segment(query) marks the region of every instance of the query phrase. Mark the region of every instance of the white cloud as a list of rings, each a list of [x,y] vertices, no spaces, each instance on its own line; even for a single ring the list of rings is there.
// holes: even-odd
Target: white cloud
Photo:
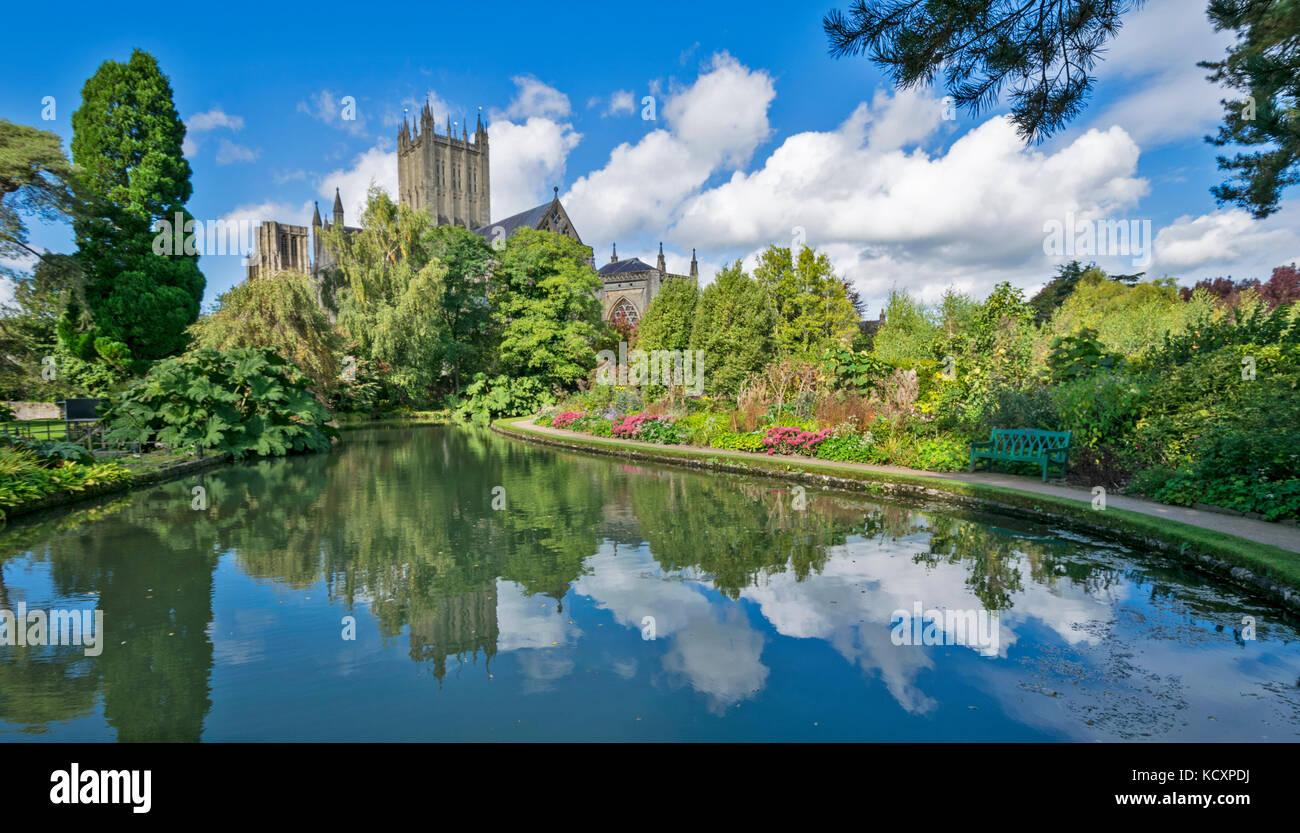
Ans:
[[[633,92],[628,90],[616,90],[609,98],[609,105],[604,111],[602,115],[607,117],[633,113],[636,108],[635,98]]]
[[[714,54],[708,69],[691,86],[673,91],[662,109],[674,135],[696,155],[712,164],[741,169],[747,164],[753,152],[771,133],[766,111],[776,94],[772,78],[763,70],[750,70],[726,52]]]
[[[186,123],[186,136],[183,142],[182,151],[187,157],[194,157],[198,152],[201,145],[200,134],[216,129],[227,129],[233,131],[239,131],[245,126],[243,117],[226,114],[219,104],[208,111],[192,115]]]
[[[624,235],[666,228],[682,202],[698,190],[715,171],[745,166],[758,146],[771,134],[766,111],[775,94],[772,79],[764,72],[750,70],[726,53],[718,53],[694,84],[671,91],[661,110],[667,126],[655,129],[635,143],[622,143],[612,151],[605,167],[579,178],[565,196],[565,205],[586,240],[602,242]]]
[[[386,150],[381,146],[376,146],[355,157],[351,167],[334,171],[325,175],[319,182],[318,193],[325,201],[322,208],[322,215],[328,215],[332,210],[332,204],[336,187],[343,201],[346,225],[357,226],[365,206],[368,189],[372,183],[383,189],[394,199],[398,198],[397,156],[395,151]]]
[[[941,104],[903,95],[883,100],[878,96],[872,109],[862,103],[837,130],[790,135],[753,173],[735,173],[728,182],[691,196],[676,213],[670,238],[709,250],[755,251],[773,242],[788,246],[796,228],[804,231],[808,244],[827,251],[842,273],[854,281],[870,305],[881,302],[891,286],[903,286],[932,301],[950,285],[980,295],[1000,280],[1030,280],[1050,269],[1042,250],[1043,221],[1072,212],[1081,216],[1111,216],[1133,208],[1148,186],[1136,173],[1139,148],[1123,130],[1089,131],[1053,154],[1025,148],[1007,118],[993,118],[962,136],[944,153],[904,152],[899,145],[918,139],[915,119],[927,119],[934,130]]]
[[[503,218],[537,205],[549,196],[551,187],[562,185],[568,154],[582,139],[570,124],[535,115],[521,123],[509,121],[493,121],[490,130],[491,168],[491,201],[493,220]]]
[[[309,101],[300,102],[297,107],[298,111],[306,114],[326,124],[346,131],[355,135],[362,135],[365,131],[365,117],[363,109],[353,96],[343,95],[337,96],[330,90],[324,89],[310,97]]]
[[[217,163],[222,165],[243,162],[251,162],[257,159],[258,153],[248,147],[234,143],[222,137],[219,144],[216,159]]]
[[[1198,138],[1212,131],[1222,116],[1221,98],[1227,97],[1225,91],[1207,80],[1208,71],[1197,66],[1197,61],[1220,59],[1233,40],[1231,32],[1216,32],[1209,21],[1203,3],[1190,3],[1185,0],[1154,0],[1126,17],[1123,25],[1096,69],[1098,91],[1107,93],[1112,85],[1123,85],[1126,93],[1111,105],[1099,111],[1089,123],[1098,127],[1121,126],[1136,140],[1145,146],[1187,138]]]
[[[219,104],[208,111],[196,114],[190,117],[186,124],[188,131],[194,133],[207,131],[218,128],[226,128],[237,132],[244,127],[243,117],[226,114]]]
[[[567,118],[571,112],[571,106],[568,97],[558,90],[530,76],[517,76],[512,79],[518,88],[515,97],[505,111],[497,114],[497,118],[516,120],[538,117],[556,120]]]
[[[1279,220],[1284,216],[1292,219],[1300,207],[1295,200],[1277,214],[1263,220],[1256,220],[1248,212],[1236,208],[1219,210],[1193,218],[1189,214],[1180,217],[1157,233],[1155,243],[1155,262],[1158,267],[1175,275],[1195,271],[1186,277],[1193,278],[1236,271],[1239,277],[1268,277],[1273,267],[1295,260],[1300,251],[1300,234],[1291,220]],[[1292,253],[1292,257],[1278,256],[1286,252]]]

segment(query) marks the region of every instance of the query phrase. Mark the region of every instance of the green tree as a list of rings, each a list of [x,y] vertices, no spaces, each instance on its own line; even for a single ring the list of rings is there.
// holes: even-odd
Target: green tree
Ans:
[[[343,343],[317,302],[308,276],[298,273],[283,272],[243,282],[219,297],[217,310],[199,319],[190,329],[195,347],[217,350],[227,350],[244,347],[268,347],[297,366],[311,379],[318,394],[326,395],[335,389],[340,373],[338,356]]]
[[[85,294],[94,329],[77,332],[70,347],[85,358],[93,354],[151,360],[178,353],[186,346],[186,328],[197,319],[205,282],[194,253],[174,250],[155,253],[155,222],[175,224],[179,214],[182,235],[192,218],[183,208],[192,193],[191,170],[181,151],[186,129],[174,106],[171,85],[151,55],[136,49],[126,64],[106,60],[82,88],[82,104],[72,116],[72,156],[85,192],[86,206],[73,223],[79,254],[86,277]]]
[[[58,136],[50,132],[0,119],[0,257],[13,258],[29,255],[45,256],[28,246],[27,228],[23,216],[32,216],[45,221],[56,221],[68,217],[75,206],[72,167],[62,149]],[[15,277],[12,269],[0,265],[0,276]]]
[[[893,289],[890,293],[884,312],[884,322],[875,335],[873,349],[877,357],[891,364],[900,364],[921,359],[933,359],[933,345],[939,331],[928,310],[905,290]]]
[[[361,232],[346,233],[339,225],[324,232],[325,244],[332,249],[345,284],[338,290],[340,328],[354,341],[365,358],[391,367],[390,383],[412,401],[424,402],[441,380],[445,365],[446,326],[441,313],[447,296],[447,267],[432,254],[428,232],[431,223],[427,214],[396,203],[380,189],[372,187],[361,220]]]
[[[605,334],[599,301],[595,294],[602,282],[588,261],[590,250],[566,236],[524,228],[509,237],[494,275],[492,293],[493,316],[500,333],[499,368],[511,378],[533,377],[547,387],[572,388],[587,377],[596,364],[594,344]]]
[[[696,285],[688,280],[671,280],[664,284],[649,305],[640,323],[637,333],[636,348],[644,350],[683,350],[689,348],[692,328],[694,324],[696,308],[700,293]]]
[[[1012,120],[1025,141],[1044,141],[1081,112],[1093,86],[1092,68],[1105,42],[1116,34],[1124,15],[1144,0],[861,0],[855,0],[848,15],[834,9],[822,19],[831,54],[840,57],[866,54],[891,77],[896,86],[904,89],[932,83],[940,71],[955,105],[976,114],[992,108],[1004,86],[1010,86]]]
[[[773,245],[763,252],[754,271],[754,278],[764,289],[777,315],[775,338],[781,351],[800,355],[821,354],[828,348],[847,345],[857,331],[858,314],[844,282],[838,278],[827,255],[803,245],[796,258],[790,248],[781,248]]]
[[[490,358],[491,314],[488,291],[494,253],[486,239],[468,230],[452,226],[435,226],[428,229],[425,243],[431,253],[446,266],[443,295],[437,309],[441,322],[438,350],[443,362],[449,367],[453,387],[459,389],[463,373],[481,367]]]
[[[775,354],[774,334],[777,319],[762,286],[743,271],[741,261],[737,261],[717,273],[714,282],[701,291],[691,337],[691,349],[704,350],[705,374],[705,390],[710,393],[735,394],[746,376],[764,367]]]
[[[1282,189],[1300,182],[1300,5],[1290,0],[1210,0],[1208,14],[1217,31],[1234,30],[1238,37],[1223,60],[1199,64],[1213,71],[1208,80],[1231,87],[1246,95],[1241,99],[1223,100],[1224,122],[1217,135],[1207,140],[1220,147],[1230,144],[1268,148],[1217,159],[1221,170],[1235,172],[1230,180],[1210,189],[1220,204],[1231,203],[1251,211],[1259,219],[1278,211]]]

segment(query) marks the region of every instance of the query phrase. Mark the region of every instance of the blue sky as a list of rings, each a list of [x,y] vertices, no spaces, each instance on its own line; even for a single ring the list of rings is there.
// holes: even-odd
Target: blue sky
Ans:
[[[67,141],[81,86],[103,59],[126,60],[134,46],[152,52],[172,81],[178,108],[190,129],[187,152],[194,170],[191,212],[200,219],[239,218],[306,222],[314,199],[326,210],[337,186],[353,223],[367,183],[395,186],[395,136],[404,105],[414,110],[429,97],[440,118],[471,123],[481,106],[491,135],[494,220],[544,201],[555,184],[584,240],[602,263],[616,240],[621,254],[651,259],[662,239],[671,269],[683,271],[695,246],[706,283],[720,264],[798,238],[830,254],[839,269],[859,286],[873,318],[891,287],[904,287],[933,301],[949,286],[982,296],[1000,279],[1034,290],[1070,255],[1045,250],[1046,224],[1115,221],[1150,225],[1149,263],[1140,253],[1083,255],[1117,271],[1173,275],[1183,283],[1220,274],[1266,278],[1272,267],[1300,259],[1300,207],[1292,193],[1278,216],[1263,222],[1215,205],[1208,188],[1219,181],[1214,148],[1203,141],[1220,119],[1220,95],[1194,63],[1220,56],[1229,39],[1212,31],[1200,0],[1154,0],[1128,21],[1097,73],[1101,79],[1088,109],[1071,127],[1040,147],[1024,148],[999,111],[944,120],[941,89],[897,94],[866,59],[830,59],[819,21],[832,4],[660,3],[651,8],[605,4],[405,4],[404,19],[391,17],[392,4],[224,4],[195,16],[123,15],[118,7],[61,5],[55,34],[46,7],[28,5],[7,10],[11,31],[51,34],[15,40],[1,56],[0,117],[53,130]],[[239,257],[206,256],[199,262],[208,279],[207,302],[243,277]],[[57,251],[71,248],[68,228],[34,229],[34,241]],[[340,119],[344,95],[356,99],[356,120]],[[56,99],[55,119],[40,119],[45,96]],[[655,97],[655,119],[642,118],[645,96]]]

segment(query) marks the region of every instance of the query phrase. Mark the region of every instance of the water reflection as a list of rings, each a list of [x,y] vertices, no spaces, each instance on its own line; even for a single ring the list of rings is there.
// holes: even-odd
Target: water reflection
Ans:
[[[779,483],[559,455],[464,429],[355,432],[336,454],[231,467],[202,477],[210,508],[192,511],[188,480],[42,523],[16,525],[0,535],[0,605],[104,610],[109,644],[98,659],[67,648],[0,647],[0,735],[166,740],[237,737],[511,737],[510,715],[542,711],[550,722],[535,737],[617,736],[632,709],[666,726],[664,736],[804,737],[816,713],[842,737],[1295,737],[1300,720],[1296,631],[1281,615],[1161,561],[1029,523],[811,492],[803,510]],[[992,658],[953,633],[945,646],[898,646],[890,640],[891,613],[918,603],[937,609],[997,611],[997,648]],[[1257,641],[1233,640],[1232,626],[1248,614],[1257,619]],[[354,615],[365,638],[350,644],[338,638],[341,616]],[[436,680],[437,699],[392,660],[398,650],[406,667]],[[341,689],[385,704],[360,716]],[[653,621],[654,641],[642,640],[646,621]]]

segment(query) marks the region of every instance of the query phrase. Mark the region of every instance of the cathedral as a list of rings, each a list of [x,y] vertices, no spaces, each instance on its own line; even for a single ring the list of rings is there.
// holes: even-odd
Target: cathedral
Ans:
[[[594,266],[593,250],[584,244],[559,199],[557,186],[551,201],[495,222],[490,220],[490,146],[488,132],[479,116],[475,134],[469,135],[465,126],[458,138],[448,116],[445,135],[439,135],[428,103],[413,124],[404,119],[398,134],[398,199],[402,205],[427,212],[436,224],[464,227],[493,242],[504,239],[523,227],[565,235],[587,248],[589,263]],[[345,224],[341,193],[336,189],[331,219],[323,220],[316,205],[311,228],[272,221],[262,221],[257,230],[255,248],[247,261],[246,278],[251,280],[283,271],[309,274],[316,286],[318,300],[325,304],[325,274],[334,264],[333,257],[324,244],[321,231],[338,226],[349,234],[360,230]],[[698,284],[698,265],[693,251],[688,275],[668,273],[661,244],[655,267],[635,258],[620,260],[615,249],[610,261],[597,271],[604,283],[599,291],[605,320],[626,328],[636,326],[660,288],[669,280],[687,280]]]

